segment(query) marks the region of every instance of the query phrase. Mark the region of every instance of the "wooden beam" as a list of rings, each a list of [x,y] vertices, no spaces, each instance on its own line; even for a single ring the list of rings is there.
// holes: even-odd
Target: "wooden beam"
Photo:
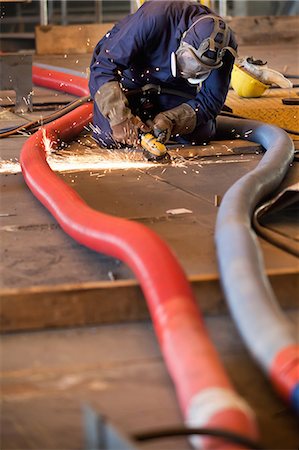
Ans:
[[[235,33],[239,45],[242,44],[257,44],[261,45],[288,42],[299,42],[299,17],[295,16],[245,16],[243,17],[235,17],[227,18],[228,24]]]
[[[102,24],[83,24],[62,26],[58,25],[44,26],[38,26],[35,28],[36,48],[36,53],[40,55],[45,54],[51,55],[56,54],[74,54],[91,53],[98,42],[114,25],[113,23],[106,23]]]
[[[1,295],[0,331],[4,332],[77,326],[92,325],[141,320],[148,318],[149,314],[143,294],[136,280],[122,280],[108,282],[104,281],[75,284],[69,284],[54,286],[43,286],[14,289],[1,289]],[[189,280],[195,293],[202,314],[212,314],[227,313],[227,309],[217,274],[189,276]],[[285,308],[296,307],[296,301],[299,285],[298,271],[292,271],[275,270],[268,274],[271,282],[281,306]]]

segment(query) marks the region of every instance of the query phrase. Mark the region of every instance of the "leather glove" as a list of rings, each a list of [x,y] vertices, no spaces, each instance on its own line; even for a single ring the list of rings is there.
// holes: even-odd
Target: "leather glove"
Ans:
[[[159,141],[164,143],[168,141],[171,135],[177,135],[175,134],[185,135],[193,132],[196,126],[197,119],[195,110],[187,103],[184,103],[174,108],[160,113],[153,119],[153,131],[155,136]]]
[[[149,129],[139,118],[134,116],[130,110],[128,101],[119,84],[117,81],[111,81],[106,83],[100,87],[95,96],[94,101],[103,115],[103,116],[107,118],[111,127],[114,140],[121,143],[129,145],[138,145],[139,139],[139,130],[143,132],[149,131]]]
[[[140,141],[139,136],[141,131],[145,133],[149,131],[149,128],[136,116],[132,115],[119,124],[111,125],[112,133],[114,140],[121,143],[133,146],[139,147]]]

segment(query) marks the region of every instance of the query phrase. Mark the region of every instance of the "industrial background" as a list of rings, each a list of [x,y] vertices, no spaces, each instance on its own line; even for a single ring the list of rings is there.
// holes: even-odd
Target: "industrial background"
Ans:
[[[298,449],[299,372],[298,325],[299,260],[298,225],[299,1],[206,0],[201,2],[225,18],[237,37],[239,57],[252,57],[263,61],[290,85],[253,84],[261,89],[258,95],[246,95],[231,86],[221,115],[222,137],[203,145],[167,145],[167,160],[148,161],[140,151],[103,149],[92,139],[92,113],[88,88],[89,66],[94,46],[119,20],[138,9],[144,1],[7,0],[1,2],[0,168],[1,184],[0,221],[1,249],[1,449],[148,449],[171,450],[243,448]],[[202,395],[197,406],[198,421],[189,421],[181,400],[195,385],[198,390],[213,387],[206,396]],[[216,415],[219,405],[229,412]],[[229,407],[245,415],[241,420]],[[237,239],[244,236],[244,248]]]

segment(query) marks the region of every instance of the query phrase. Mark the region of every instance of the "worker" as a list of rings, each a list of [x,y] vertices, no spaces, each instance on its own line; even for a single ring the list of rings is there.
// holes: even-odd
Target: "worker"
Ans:
[[[237,45],[233,34],[223,19],[206,7],[198,3],[185,1],[166,1],[148,0],[134,13],[126,17],[113,27],[96,45],[91,62],[89,87],[94,103],[93,136],[102,145],[112,148],[123,145],[128,146],[139,146],[140,133],[150,131],[162,142],[167,142],[170,138],[179,143],[199,144],[210,140],[215,135],[215,120],[224,105],[229,86],[231,73],[236,53]]]

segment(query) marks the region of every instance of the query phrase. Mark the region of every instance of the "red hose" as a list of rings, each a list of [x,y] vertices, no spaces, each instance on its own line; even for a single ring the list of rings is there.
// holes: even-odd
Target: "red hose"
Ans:
[[[33,193],[53,215],[64,230],[78,242],[94,250],[122,260],[133,270],[139,281],[148,305],[159,343],[167,366],[175,385],[181,408],[186,419],[197,426],[210,426],[223,428],[256,440],[257,434],[255,422],[250,409],[235,393],[226,375],[215,350],[209,339],[207,332],[198,310],[194,296],[184,273],[168,246],[153,232],[143,225],[123,219],[110,216],[91,209],[72,188],[65,184],[50,168],[47,163],[43,132],[40,130],[27,140],[22,149],[20,160],[25,181]],[[75,137],[92,118],[92,104],[86,104],[45,127],[47,137],[52,141],[69,140]],[[47,87],[61,88],[61,81],[66,82],[66,74],[55,73],[55,81],[53,73]],[[41,83],[46,87],[46,77],[34,68],[34,80],[37,84],[41,75]],[[218,440],[217,448],[241,448]],[[215,438],[204,438],[205,448],[215,445]],[[81,91],[86,95],[85,80],[80,79]],[[68,92],[75,92],[73,84]],[[69,89],[65,83],[62,90]]]
[[[76,96],[85,96],[90,95],[88,85],[88,80],[78,75],[73,74],[60,71],[58,67],[53,67],[49,66],[49,68],[41,67],[37,65],[33,65],[32,72],[32,80],[34,84],[54,90],[63,91]]]

